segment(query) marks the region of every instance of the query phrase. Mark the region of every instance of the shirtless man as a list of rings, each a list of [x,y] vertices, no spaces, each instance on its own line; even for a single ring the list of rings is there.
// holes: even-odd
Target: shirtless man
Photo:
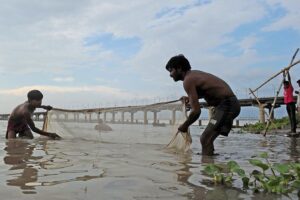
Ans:
[[[188,60],[182,55],[178,55],[171,58],[166,65],[166,69],[170,72],[170,76],[174,79],[175,82],[179,81],[183,81],[183,86],[188,96],[189,97],[181,97],[185,104],[190,106],[191,110],[187,119],[183,124],[179,126],[178,130],[182,132],[187,132],[190,125],[194,123],[199,117],[201,113],[200,105],[198,99],[204,98],[208,105],[215,108],[208,125],[200,137],[200,141],[202,145],[202,155],[214,155],[214,148],[213,141],[220,135],[228,136],[233,124],[233,119],[237,117],[240,112],[240,105],[235,95],[227,83],[221,79],[211,74],[202,71],[192,70]]]
[[[42,108],[47,110],[51,110],[53,108],[50,106],[45,106],[41,105],[43,96],[41,92],[37,90],[32,90],[27,93],[28,101],[16,107],[12,112],[9,118],[8,123],[7,129],[6,136],[7,139],[16,138],[18,133],[18,137],[30,139],[33,139],[33,135],[31,131],[32,129],[32,131],[44,136],[47,136],[53,139],[59,139],[60,137],[55,133],[51,133],[43,131],[37,128],[34,123],[31,117],[36,108]]]

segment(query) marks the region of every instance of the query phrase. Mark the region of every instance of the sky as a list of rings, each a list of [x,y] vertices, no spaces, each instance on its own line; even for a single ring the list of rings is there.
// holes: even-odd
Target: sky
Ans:
[[[44,95],[43,103],[54,107],[72,109],[147,104],[177,99],[186,94],[180,82],[173,82],[165,68],[167,62],[173,55],[184,54],[189,60],[193,69],[211,73],[223,79],[228,83],[239,98],[250,98],[248,88],[255,88],[289,64],[294,53],[300,45],[300,0],[166,0],[162,1],[138,0],[125,1],[118,0],[11,0],[2,2],[0,10],[0,113],[10,113],[15,106],[25,101],[27,92],[32,89],[40,89]],[[279,76],[257,92],[258,97],[273,96],[281,81]],[[294,87],[298,89],[296,82],[300,77],[300,64],[292,68],[291,74]],[[295,60],[300,60],[300,54]]]

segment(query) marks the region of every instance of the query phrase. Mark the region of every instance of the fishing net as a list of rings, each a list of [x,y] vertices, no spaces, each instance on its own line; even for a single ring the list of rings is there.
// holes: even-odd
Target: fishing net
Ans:
[[[65,139],[70,138],[80,138],[86,140],[92,140],[110,143],[124,143],[129,144],[133,143],[138,144],[169,144],[165,147],[179,151],[187,151],[191,144],[191,137],[189,132],[185,133],[177,133],[178,126],[184,122],[186,118],[186,113],[184,105],[178,100],[175,101],[165,102],[147,105],[137,106],[116,107],[106,108],[87,109],[77,110],[68,110],[55,108],[48,112],[44,120],[43,130],[56,133]]]

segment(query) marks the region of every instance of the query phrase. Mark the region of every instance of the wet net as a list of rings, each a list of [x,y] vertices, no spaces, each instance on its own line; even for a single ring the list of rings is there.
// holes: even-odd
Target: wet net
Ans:
[[[164,144],[166,148],[178,151],[188,151],[192,142],[191,137],[189,132],[185,133],[181,133],[177,131],[179,125],[185,121],[186,117],[186,110],[184,104],[179,100],[166,102],[147,105],[137,106],[116,107],[91,109],[71,110],[61,109],[55,108],[48,112],[44,120],[43,130],[56,133],[65,139],[70,138],[79,138],[85,140],[92,140],[110,143],[124,143],[128,144],[132,143],[139,144]]]

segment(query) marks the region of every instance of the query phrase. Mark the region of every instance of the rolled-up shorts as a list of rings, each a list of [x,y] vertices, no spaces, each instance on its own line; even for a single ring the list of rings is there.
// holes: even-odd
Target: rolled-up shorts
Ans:
[[[240,105],[238,100],[238,99],[234,96],[224,99],[218,106],[214,107],[209,123],[206,128],[204,132],[205,134],[205,132],[209,134],[210,132],[214,132],[214,134],[221,135],[228,136],[233,124],[233,120],[239,115],[240,111]]]
[[[8,137],[8,132],[10,131],[14,131],[17,135],[18,133],[20,138],[21,137],[25,136],[25,132],[29,130],[30,130],[30,129],[25,121],[22,121],[17,123],[14,121],[10,119],[9,118],[8,122],[6,134],[6,140]]]

